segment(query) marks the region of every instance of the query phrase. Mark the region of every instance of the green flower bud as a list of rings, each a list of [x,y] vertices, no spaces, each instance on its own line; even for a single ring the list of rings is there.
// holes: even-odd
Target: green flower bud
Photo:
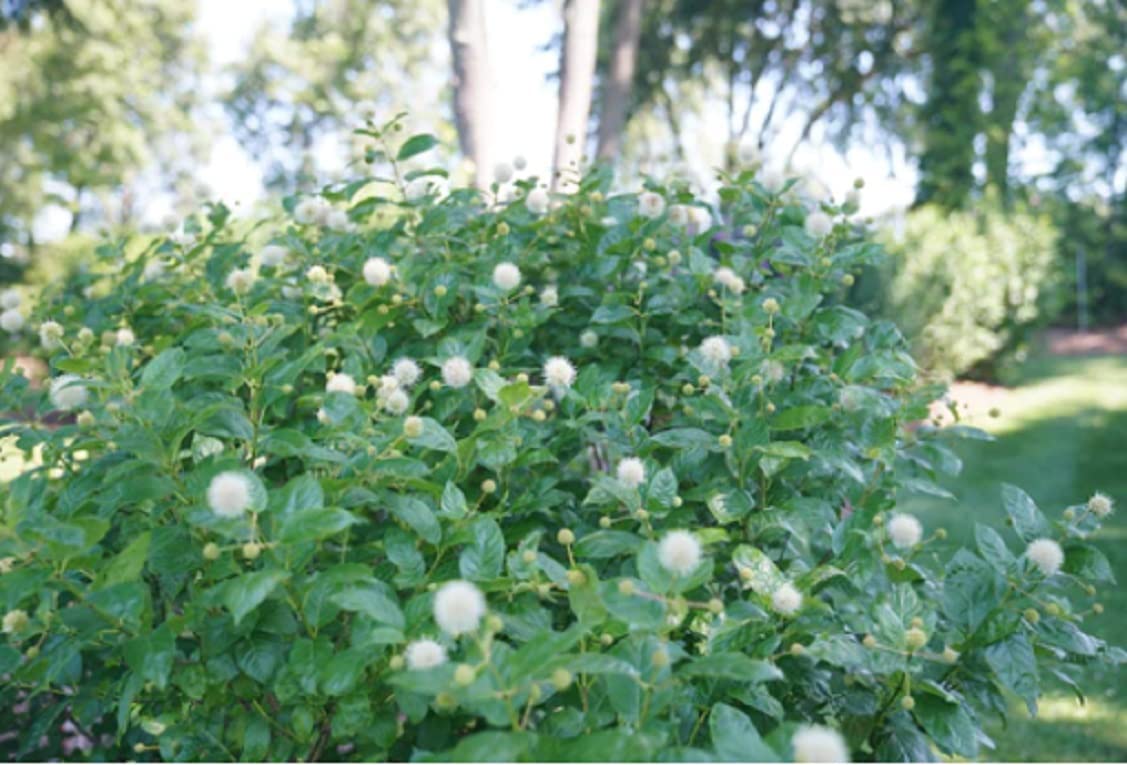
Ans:
[[[456,685],[463,687],[470,685],[475,680],[475,671],[469,664],[461,663],[456,667],[454,675],[454,681]]]
[[[576,538],[573,532],[570,529],[564,528],[558,531],[557,536],[557,541],[561,544],[567,546],[574,544]]]
[[[912,627],[905,631],[905,643],[910,651],[915,651],[925,646],[928,640],[928,634],[918,627]]]
[[[554,687],[559,691],[566,690],[571,684],[573,679],[571,674],[567,669],[559,668],[552,673],[551,680]]]

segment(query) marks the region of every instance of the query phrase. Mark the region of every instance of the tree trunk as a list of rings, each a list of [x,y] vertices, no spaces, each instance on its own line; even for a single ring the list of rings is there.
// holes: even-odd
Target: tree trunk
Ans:
[[[603,86],[602,103],[599,120],[597,158],[614,163],[620,152],[622,134],[626,126],[629,104],[636,67],[644,0],[619,0],[614,40],[606,81]]]
[[[980,83],[978,45],[976,40],[977,0],[939,0],[935,5],[928,34],[931,60],[931,72],[927,102],[922,109],[923,147],[919,164],[920,178],[916,200],[917,205],[932,202],[949,209],[959,208],[967,201],[974,187],[973,167],[975,156],[974,142],[981,124],[981,111],[978,100]]]
[[[992,96],[992,107],[987,120],[985,159],[988,185],[999,191],[1003,203],[1008,203],[1010,198],[1008,178],[1013,128],[1020,100],[1028,82],[1036,54],[1029,36],[1030,29],[1037,22],[1029,15],[1030,0],[1015,0],[1000,2],[996,2],[989,8],[993,15],[987,22],[998,39],[991,52]]]
[[[492,174],[493,104],[484,13],[484,0],[448,0],[449,22],[448,34],[452,57],[454,89],[454,114],[461,150],[474,164],[475,185],[485,189],[491,181]]]
[[[599,0],[566,0],[564,11],[565,30],[561,53],[558,112],[554,158],[553,187],[557,189],[573,186],[578,180],[582,171],[580,165],[586,143],[588,120],[592,95],[598,43]]]

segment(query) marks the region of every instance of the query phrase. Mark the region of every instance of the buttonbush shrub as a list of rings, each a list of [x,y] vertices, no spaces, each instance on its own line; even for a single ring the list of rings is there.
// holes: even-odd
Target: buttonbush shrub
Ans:
[[[763,187],[752,168],[724,179],[713,211],[682,188],[653,184],[641,195],[611,193],[606,175],[591,173],[571,196],[557,198],[526,177],[488,191],[445,190],[440,171],[404,171],[435,143],[428,135],[403,140],[395,122],[361,131],[372,143],[369,177],[285,202],[285,214],[246,231],[215,206],[176,239],[160,238],[131,260],[120,242],[100,247],[96,265],[47,291],[29,322],[50,361],[51,381],[39,390],[9,369],[2,376],[2,409],[37,413],[3,424],[32,465],[4,488],[0,533],[1,678],[0,747],[6,755],[191,760],[327,759],[700,760],[976,758],[990,743],[981,726],[1016,694],[1033,710],[1044,684],[1065,682],[1076,664],[1122,661],[1124,654],[1083,630],[1097,587],[1111,584],[1108,562],[1084,540],[1112,507],[1103,498],[1045,515],[1016,487],[1001,493],[1012,528],[978,527],[976,548],[944,553],[941,532],[896,509],[908,493],[941,493],[935,477],[960,467],[951,440],[985,435],[962,426],[938,430],[924,422],[938,389],[922,385],[900,332],[842,303],[852,273],[880,255],[841,207],[807,207],[787,185]]]

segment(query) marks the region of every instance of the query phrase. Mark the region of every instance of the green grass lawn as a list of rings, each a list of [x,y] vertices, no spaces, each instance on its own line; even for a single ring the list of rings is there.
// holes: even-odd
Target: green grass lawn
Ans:
[[[1006,395],[998,418],[970,422],[991,431],[998,439],[993,442],[968,442],[959,448],[965,463],[963,476],[947,482],[947,488],[957,495],[959,503],[914,499],[907,509],[918,512],[928,528],[947,527],[952,543],[972,546],[975,522],[1000,526],[1006,518],[1000,502],[1000,483],[1007,482],[1023,487],[1051,518],[1067,505],[1079,503],[1099,489],[1117,501],[1117,509],[1094,541],[1108,558],[1120,583],[1127,583],[1127,357],[1057,358],[1041,356],[1031,359]],[[997,724],[989,729],[998,746],[990,759],[1016,761],[1127,761],[1127,667],[1113,671],[1095,667],[1078,679],[1089,698],[1082,706],[1066,688],[1049,686],[1037,719],[1031,719],[1017,703],[1007,728]],[[1108,586],[1096,596],[1106,606],[1103,615],[1087,617],[1085,629],[1120,646],[1127,642],[1127,593],[1122,586]]]

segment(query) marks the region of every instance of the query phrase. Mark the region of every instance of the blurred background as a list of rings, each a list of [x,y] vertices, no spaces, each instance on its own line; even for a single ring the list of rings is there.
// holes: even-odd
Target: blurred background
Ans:
[[[409,125],[444,141],[437,160],[456,182],[489,185],[498,163],[517,164],[558,187],[596,161],[614,173],[616,187],[635,190],[646,177],[682,179],[711,200],[719,174],[759,163],[764,173],[792,173],[810,198],[840,200],[852,192],[890,254],[885,264],[858,277],[851,297],[858,308],[897,320],[914,347],[925,375],[954,383],[934,415],[978,425],[998,438],[964,448],[965,474],[930,497],[903,499],[931,525],[948,527],[954,545],[968,538],[976,521],[1000,521],[999,484],[1017,482],[1051,512],[1100,490],[1127,504],[1127,5],[1121,0],[0,0],[0,287],[21,295],[21,319],[32,312],[38,287],[90,262],[97,241],[175,235],[203,202],[223,203],[241,220],[277,213],[279,198],[362,173],[365,145],[352,129],[406,111]],[[998,760],[1127,760],[1127,672],[1088,677],[1086,704],[1065,687],[1046,698],[1036,721],[1016,706],[1009,728],[995,727]],[[0,356],[34,366],[33,326],[0,320]],[[1112,589],[1092,629],[1121,643],[1127,631],[1127,595]],[[1120,511],[1098,541],[1122,581],[1127,578],[1127,525]],[[19,468],[11,453],[0,465],[0,477]]]

